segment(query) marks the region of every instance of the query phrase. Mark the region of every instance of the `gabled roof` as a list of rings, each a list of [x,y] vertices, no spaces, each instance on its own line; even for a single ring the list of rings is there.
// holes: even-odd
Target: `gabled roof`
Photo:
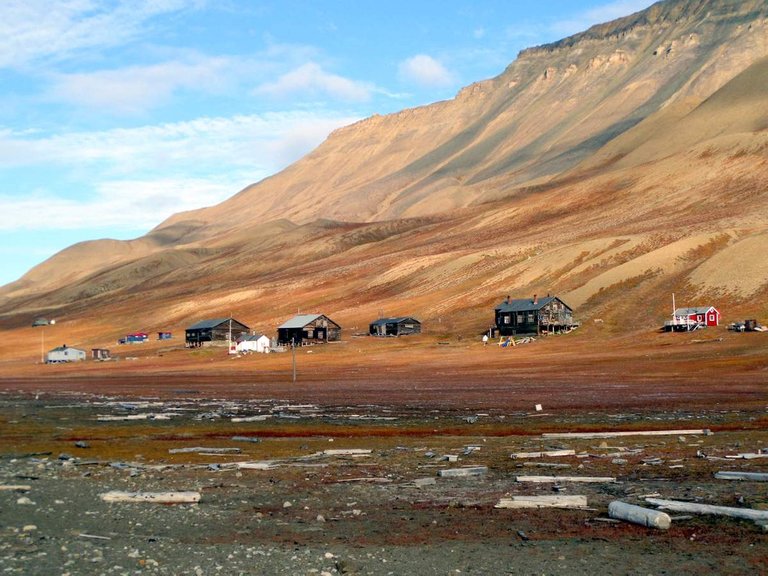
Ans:
[[[200,321],[193,325],[187,328],[187,330],[205,329],[214,328],[222,324],[227,323],[231,320],[235,322],[244,326],[246,326],[233,318],[219,318],[217,319],[212,319],[204,320]]]
[[[278,329],[291,329],[302,328],[317,319],[324,315],[321,314],[299,314],[290,319],[278,327]]]
[[[52,352],[62,352],[70,350],[77,352],[80,352],[85,353],[85,351],[80,349],[64,345],[63,346],[59,346],[49,351],[49,353]]]
[[[263,334],[253,334],[249,335],[245,335],[239,338],[238,337],[238,342],[251,341],[257,341],[262,338],[267,337]]]
[[[705,314],[713,309],[717,311],[713,306],[702,306],[700,307],[693,307],[679,308],[674,311],[674,316],[686,316],[694,314]]]
[[[371,325],[382,325],[394,323],[398,324],[402,322],[410,321],[420,323],[420,321],[412,317],[392,317],[388,318],[381,318],[371,322]]]
[[[559,300],[559,298],[552,296],[538,298],[535,304],[533,298],[505,300],[505,301],[496,306],[495,310],[503,312],[523,312],[539,310],[554,300]]]

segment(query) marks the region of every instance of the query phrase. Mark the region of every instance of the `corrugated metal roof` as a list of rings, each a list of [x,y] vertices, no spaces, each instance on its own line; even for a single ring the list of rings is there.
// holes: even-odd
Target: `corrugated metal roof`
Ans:
[[[324,315],[320,314],[301,314],[295,316],[284,323],[277,328],[280,329],[291,329],[302,328],[311,322]]]
[[[257,341],[263,337],[265,337],[265,335],[261,334],[254,334],[250,335],[246,335],[240,338],[239,337],[239,341]]]
[[[421,322],[412,317],[393,317],[391,318],[381,318],[371,322],[371,325],[383,325],[393,323],[399,323],[408,321],[412,321],[418,323]]]
[[[710,310],[714,308],[713,306],[703,306],[701,307],[695,307],[679,308],[674,311],[674,316],[687,316],[693,314],[706,314]]]
[[[520,299],[514,299],[500,303],[495,309],[504,312],[523,312],[539,310],[557,298],[553,296],[548,296],[546,297],[538,298],[537,302],[534,305],[534,299],[530,298]]]
[[[220,318],[214,319],[204,320],[200,321],[193,325],[187,328],[187,330],[203,329],[214,328],[224,323],[229,322],[230,318]],[[232,318],[233,322],[238,322],[233,319]]]

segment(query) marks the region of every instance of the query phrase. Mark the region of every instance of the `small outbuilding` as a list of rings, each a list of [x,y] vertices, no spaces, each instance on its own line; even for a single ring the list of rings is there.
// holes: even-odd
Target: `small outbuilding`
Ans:
[[[393,318],[380,318],[376,320],[369,325],[369,334],[375,336],[397,336],[415,334],[421,333],[421,322],[412,317],[395,317]]]
[[[271,349],[271,342],[268,336],[261,334],[252,334],[238,338],[236,346],[236,352],[241,353],[255,352],[258,353],[269,353]]]
[[[101,348],[91,348],[92,356],[92,360],[105,361],[111,359],[110,350]]]
[[[187,328],[185,332],[185,346],[190,347],[213,346],[225,346],[250,333],[250,328],[244,324],[232,318],[217,318],[219,319],[202,320]]]
[[[540,299],[535,294],[533,298],[515,299],[507,298],[495,308],[495,326],[500,336],[510,336],[522,334],[533,334],[563,332],[574,328],[578,324],[574,321],[572,309],[556,296],[547,296]]]
[[[168,331],[161,331],[159,332],[158,333],[158,340],[168,340],[172,339],[172,332]]]
[[[86,360],[86,351],[76,348],[70,347],[65,344],[49,351],[46,357],[46,363],[61,363],[81,361]]]
[[[321,314],[301,314],[295,316],[278,327],[278,344],[284,345],[288,345],[292,344],[296,346],[307,344],[330,342],[340,340],[341,336],[341,327],[336,323],[326,316]]]

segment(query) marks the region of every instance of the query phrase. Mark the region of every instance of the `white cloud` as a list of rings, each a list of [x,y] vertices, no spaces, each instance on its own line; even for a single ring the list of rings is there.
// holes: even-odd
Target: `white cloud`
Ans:
[[[442,87],[449,86],[454,80],[453,74],[446,69],[441,63],[429,55],[420,54],[407,59],[399,64],[399,75],[402,80],[426,87]]]
[[[79,200],[59,197],[52,193],[39,191],[29,197],[17,198],[0,196],[0,211],[7,216],[0,225],[0,231],[29,230],[69,230],[98,227],[120,230],[149,229],[173,213],[218,203],[237,192],[236,182],[219,179],[213,180],[199,179],[162,179],[145,181],[139,180],[110,181],[99,183],[95,196]],[[29,218],[28,214],[34,214],[35,218]]]
[[[569,36],[585,30],[593,25],[603,23],[626,16],[646,8],[655,2],[655,0],[616,0],[616,1],[597,6],[581,13],[570,19],[558,21],[552,24],[551,29],[553,32],[562,36]]]
[[[224,58],[202,58],[192,62],[169,62],[147,66],[135,66],[122,69],[70,74],[58,74],[52,77],[52,86],[48,92],[48,99],[65,102],[83,107],[103,109],[121,113],[139,113],[168,101],[176,90],[183,89],[205,91],[221,90],[235,74],[228,73],[239,65],[234,61]]]
[[[258,94],[264,94],[279,97],[288,95],[303,94],[313,96],[319,94],[323,94],[346,101],[360,102],[369,100],[374,87],[369,85],[351,80],[325,71],[317,63],[309,62],[283,75],[274,82],[262,84],[254,91]]]
[[[331,130],[354,121],[359,118],[326,113],[291,112],[221,118],[200,118],[193,121],[125,129],[46,136],[0,130],[0,231],[70,229],[107,226],[120,230],[152,227],[173,213],[215,204],[234,194],[245,186],[272,174],[304,155],[321,142]],[[45,189],[25,190],[20,183],[25,172],[44,175]],[[3,169],[14,171],[15,178],[4,177]]]
[[[42,59],[63,60],[84,50],[100,47],[117,46],[153,32],[147,24],[154,17],[200,6],[202,0],[120,0],[108,3],[91,0],[3,0],[0,4],[0,68],[19,68]]]

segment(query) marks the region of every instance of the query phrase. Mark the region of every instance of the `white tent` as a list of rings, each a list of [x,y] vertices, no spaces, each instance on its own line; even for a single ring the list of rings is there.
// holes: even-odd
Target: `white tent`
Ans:
[[[238,339],[236,346],[236,351],[239,353],[249,352],[266,353],[270,352],[271,344],[269,337],[261,334],[256,334],[252,335],[248,335]]]

